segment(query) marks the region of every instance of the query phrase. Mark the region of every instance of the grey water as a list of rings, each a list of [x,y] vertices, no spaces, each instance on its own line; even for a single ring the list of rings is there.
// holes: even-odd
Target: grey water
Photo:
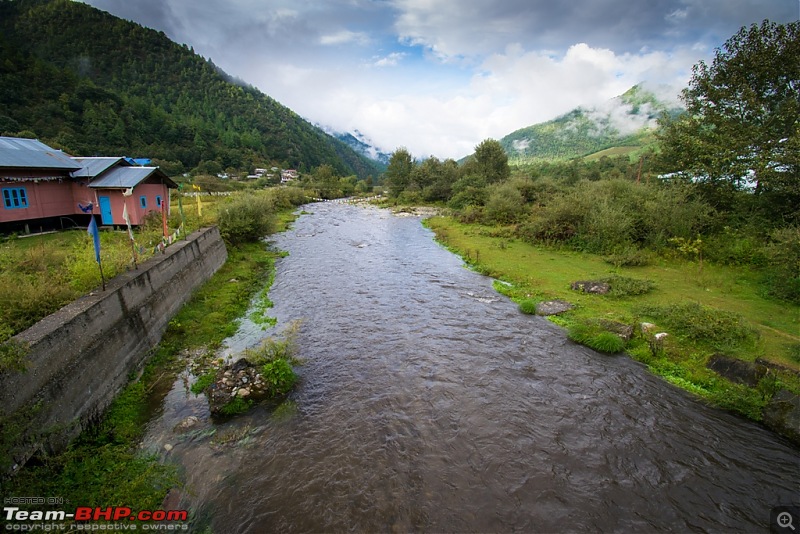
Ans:
[[[151,422],[145,444],[180,466],[187,481],[180,504],[191,507],[216,533],[307,532],[588,532],[768,532],[771,507],[799,502],[800,450],[761,426],[704,404],[661,380],[625,356],[609,357],[570,342],[560,328],[539,317],[521,314],[514,303],[492,290],[492,280],[466,269],[459,258],[439,246],[417,217],[401,217],[374,207],[321,203],[310,205],[290,230],[275,237],[274,246],[290,253],[277,261],[277,274],[270,295],[279,325],[269,330],[246,320],[221,353],[229,357],[299,320],[300,384],[281,407],[263,406],[225,422],[210,420],[205,399],[188,393],[189,374],[181,375],[167,396],[160,414]],[[175,426],[192,414],[200,420],[189,432]]]

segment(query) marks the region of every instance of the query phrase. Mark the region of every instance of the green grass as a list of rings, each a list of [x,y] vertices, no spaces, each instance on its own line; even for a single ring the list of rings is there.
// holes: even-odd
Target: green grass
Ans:
[[[758,419],[773,387],[761,390],[731,383],[705,368],[705,364],[712,353],[721,350],[745,360],[760,358],[800,370],[800,307],[761,296],[758,275],[748,270],[705,263],[701,271],[696,263],[653,256],[646,266],[612,266],[600,256],[533,245],[509,237],[504,228],[463,224],[446,217],[433,217],[424,222],[445,246],[467,259],[470,266],[504,281],[494,283],[495,289],[527,309],[536,301],[562,299],[575,304],[575,309],[551,320],[568,329],[577,328],[573,335],[581,338],[581,325],[605,318],[631,325],[647,319],[670,334],[661,352],[654,354],[645,339],[637,338],[628,343],[626,350],[632,357],[647,364],[652,371],[674,384],[699,395],[713,404]],[[587,294],[569,289],[574,280],[622,280],[625,296]],[[776,385],[800,394],[800,379],[790,373],[778,372]]]
[[[585,323],[574,323],[568,327],[568,335],[569,339],[603,353],[614,354],[621,352],[625,349],[626,344],[624,340],[615,334]]]

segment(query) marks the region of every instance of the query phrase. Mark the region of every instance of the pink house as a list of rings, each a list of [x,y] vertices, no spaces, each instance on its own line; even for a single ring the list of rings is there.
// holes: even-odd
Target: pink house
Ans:
[[[124,225],[123,210],[126,204],[132,225],[141,224],[147,213],[165,211],[169,213],[169,189],[178,186],[157,167],[139,167],[120,157],[103,157],[83,158],[71,157],[36,140],[4,137],[0,137],[0,228],[10,230],[34,227],[60,227],[86,224],[85,212],[99,215],[102,225]],[[87,208],[91,204],[91,211],[82,211],[80,206]]]

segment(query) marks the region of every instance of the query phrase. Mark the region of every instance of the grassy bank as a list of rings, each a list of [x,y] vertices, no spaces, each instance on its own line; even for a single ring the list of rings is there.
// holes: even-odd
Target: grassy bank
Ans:
[[[573,310],[552,319],[567,328],[574,340],[589,341],[601,319],[635,326],[644,321],[655,323],[658,332],[667,332],[668,336],[656,345],[646,335],[636,334],[624,348],[631,357],[646,364],[652,372],[720,407],[731,410],[760,421],[762,408],[777,390],[784,388],[800,394],[800,380],[794,373],[781,371],[770,372],[754,387],[730,382],[705,367],[714,353],[723,353],[749,362],[761,358],[796,370],[800,368],[800,311],[797,306],[760,297],[757,276],[744,269],[689,262],[676,259],[654,258],[647,265],[639,267],[615,266],[597,255],[559,250],[531,245],[513,237],[511,230],[500,226],[467,225],[446,217],[434,217],[425,222],[443,244],[462,257],[477,271],[506,282],[494,284],[496,288],[529,311],[537,301],[563,299],[575,305]],[[582,293],[569,287],[576,280],[617,280],[620,290],[604,295]]]
[[[114,401],[99,424],[84,433],[62,454],[37,458],[10,480],[3,480],[0,493],[5,496],[18,495],[58,496],[77,506],[126,506],[135,510],[158,509],[170,488],[181,484],[174,466],[160,464],[158,457],[143,454],[138,448],[146,423],[163,400],[178,373],[199,358],[211,355],[225,339],[236,331],[239,319],[245,314],[254,296],[260,293],[265,298],[264,287],[273,277],[275,259],[280,253],[269,249],[263,242],[247,242],[228,247],[228,260],[213,277],[194,294],[191,299],[172,320],[139,379],[131,382]],[[277,228],[284,228],[295,218],[289,209],[278,213]]]

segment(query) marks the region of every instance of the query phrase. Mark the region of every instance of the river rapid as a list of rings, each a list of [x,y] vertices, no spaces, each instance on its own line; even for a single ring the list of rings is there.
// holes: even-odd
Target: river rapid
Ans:
[[[539,317],[521,314],[515,304],[493,291],[490,279],[466,269],[459,258],[439,246],[417,217],[401,217],[377,208],[334,203],[311,204],[290,230],[275,237],[275,246],[290,253],[277,262],[277,274],[270,295],[279,325],[266,331],[246,319],[223,353],[233,355],[299,320],[300,383],[282,406],[261,406],[229,421],[211,421],[205,398],[188,393],[189,374],[179,377],[149,427],[145,445],[182,467],[187,481],[180,506],[190,506],[215,533],[310,532],[486,532],[655,531],[768,532],[771,507],[797,502],[800,488],[798,449],[761,426],[707,406],[656,377],[625,356],[609,357],[570,342],[560,328]],[[187,431],[175,426],[193,414],[200,422]]]

